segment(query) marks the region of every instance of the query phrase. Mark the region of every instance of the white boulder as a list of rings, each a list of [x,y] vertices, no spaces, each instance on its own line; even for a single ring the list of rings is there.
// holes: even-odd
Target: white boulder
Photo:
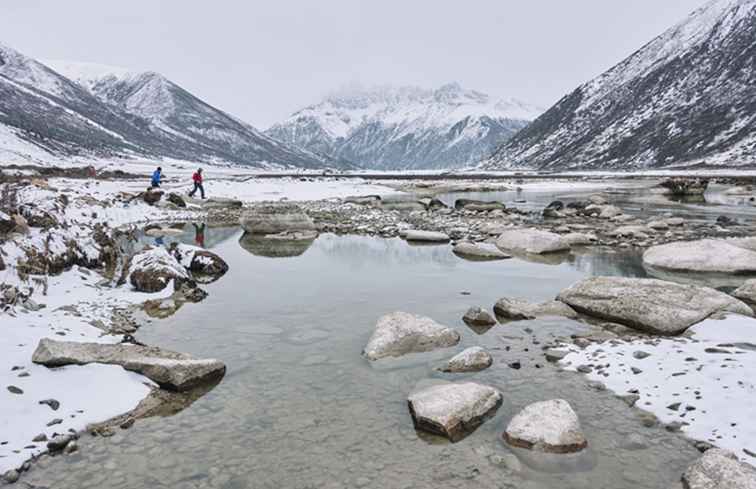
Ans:
[[[460,334],[453,329],[439,324],[432,319],[403,312],[395,312],[384,316],[379,319],[374,331],[362,353],[371,361],[387,357],[398,357],[410,353],[425,352],[456,345],[460,340]]]
[[[504,433],[504,439],[512,446],[544,452],[557,453],[571,453],[580,451],[587,447],[588,443],[582,431],[578,417],[567,401],[560,399],[538,402],[527,406],[511,420]]]
[[[496,246],[505,251],[536,254],[543,254],[570,250],[570,246],[560,235],[546,231],[530,228],[515,228],[503,232],[498,238],[496,242]]]

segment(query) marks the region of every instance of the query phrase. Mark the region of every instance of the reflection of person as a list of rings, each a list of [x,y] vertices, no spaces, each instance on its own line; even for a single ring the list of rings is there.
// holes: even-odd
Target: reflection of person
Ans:
[[[164,238],[161,236],[155,238],[155,244],[158,246],[164,246],[165,244]]]
[[[202,169],[200,168],[192,175],[192,179],[194,184],[194,188],[189,194],[190,197],[193,197],[198,190],[200,190],[201,198],[205,200],[205,193],[203,185],[203,180]]]
[[[161,167],[157,167],[157,168],[153,173],[151,179],[151,184],[152,188],[159,188],[161,183],[162,177],[162,169]]]
[[[205,248],[205,223],[199,224],[194,223],[195,233],[195,243],[200,247]]]

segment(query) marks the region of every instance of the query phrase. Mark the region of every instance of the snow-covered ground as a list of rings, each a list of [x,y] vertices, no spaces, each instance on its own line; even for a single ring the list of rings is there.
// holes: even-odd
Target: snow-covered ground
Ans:
[[[589,346],[583,350],[570,346],[571,352],[560,363],[565,369],[574,371],[581,365],[594,365],[593,371],[587,375],[589,379],[601,382],[619,395],[627,395],[636,389],[640,398],[636,403],[637,407],[655,414],[662,423],[681,422],[683,432],[693,439],[707,441],[719,447],[732,450],[744,461],[756,465],[756,345],[756,319],[737,315],[731,315],[722,320],[710,319],[690,328],[691,338],[654,338],[632,341],[615,340]]]
[[[47,338],[69,341],[116,343],[120,337],[107,335],[92,324],[98,321],[108,324],[112,311],[128,305],[166,296],[169,292],[154,294],[136,293],[124,288],[101,287],[96,284],[102,278],[94,272],[76,267],[69,271],[49,278],[47,295],[35,296],[36,302],[46,306],[37,312],[20,311],[2,315],[2,333],[0,337],[0,431],[0,474],[19,466],[31,457],[47,450],[45,442],[31,442],[37,435],[44,434],[50,439],[54,433],[66,433],[70,429],[81,431],[90,423],[103,421],[133,409],[150,391],[151,382],[143,376],[126,371],[120,367],[103,365],[72,366],[53,369],[31,363],[32,355],[40,339]],[[56,411],[39,401],[53,399],[61,404]],[[19,389],[22,393],[14,393],[9,390],[10,385]],[[172,286],[165,289],[172,292]]]

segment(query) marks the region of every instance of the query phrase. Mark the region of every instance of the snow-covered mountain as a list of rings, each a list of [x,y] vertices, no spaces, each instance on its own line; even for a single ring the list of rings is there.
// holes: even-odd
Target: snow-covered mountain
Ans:
[[[78,156],[101,158],[117,157],[168,158],[209,163],[233,163],[261,167],[275,166],[313,168],[336,166],[332,159],[274,140],[245,123],[207,104],[180,87],[156,73],[132,73],[122,69],[112,69],[90,64],[56,63],[44,64],[0,44],[0,159],[6,161],[47,161],[50,157],[62,159]]]
[[[539,108],[514,100],[496,100],[485,94],[471,90],[466,90],[453,82],[436,90],[407,86],[403,87],[347,88],[328,96],[321,102],[298,111],[285,121],[274,125],[265,133],[275,138],[320,153],[333,155],[373,169],[411,169],[457,167],[473,164],[491,153],[498,144],[510,137],[541,112]]]
[[[588,168],[629,170],[653,167],[698,164],[738,166],[756,164],[756,0],[715,0],[708,3],[613,68],[569,94],[499,149],[482,167],[490,169],[527,168],[546,169]]]

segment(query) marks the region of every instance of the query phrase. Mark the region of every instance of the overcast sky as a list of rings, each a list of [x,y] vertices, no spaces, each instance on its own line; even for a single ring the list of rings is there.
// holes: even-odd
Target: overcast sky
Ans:
[[[209,102],[263,129],[299,108],[317,101],[325,94],[348,83],[379,84],[413,84],[432,88],[451,81],[497,96],[513,97],[546,107],[583,82],[603,72],[703,4],[703,0],[254,0],[131,0],[127,2],[95,0],[0,0],[0,41],[36,58],[95,62],[134,69],[158,71]]]

